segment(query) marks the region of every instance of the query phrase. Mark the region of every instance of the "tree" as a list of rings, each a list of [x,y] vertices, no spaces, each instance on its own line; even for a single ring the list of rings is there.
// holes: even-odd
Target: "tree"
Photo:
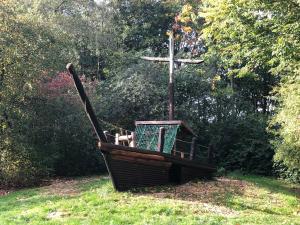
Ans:
[[[276,138],[273,142],[276,152],[275,157],[275,161],[281,163],[286,166],[288,170],[283,172],[289,177],[294,180],[299,182],[300,164],[300,117],[300,76],[296,76],[295,78],[288,78],[277,90],[277,98],[279,102],[275,115],[272,119],[270,124],[272,129],[276,134]],[[288,173],[291,175],[287,175]]]
[[[166,33],[171,27],[179,5],[175,2],[160,0],[159,1],[153,0],[145,0],[141,1],[137,0],[132,1],[122,0],[115,0],[112,5],[117,13],[114,15],[114,19],[117,31],[122,38],[122,41],[126,47],[126,50],[133,50],[137,51],[149,49],[158,54],[167,49],[164,44],[168,41]]]
[[[234,92],[239,92],[241,97],[253,105],[257,115],[262,114],[273,115],[275,107],[278,107],[277,114],[273,120],[273,125],[277,123],[281,126],[275,126],[282,144],[276,143],[275,148],[276,152],[275,159],[283,161],[285,165],[294,168],[297,163],[297,159],[296,154],[299,148],[294,145],[298,142],[292,134],[297,136],[297,132],[292,132],[291,124],[297,126],[297,110],[290,112],[291,101],[297,109],[297,102],[299,97],[298,93],[287,94],[290,90],[294,90],[298,84],[299,70],[299,56],[295,55],[295,52],[299,52],[299,13],[300,5],[295,1],[248,1],[240,0],[236,1],[226,0],[215,1],[207,0],[200,6],[199,15],[205,19],[205,27],[203,30],[203,38],[208,48],[207,56],[219,59],[215,71],[216,76],[220,76],[222,80],[227,80]],[[273,94],[274,87],[278,92],[278,98],[279,102],[274,101]],[[242,111],[243,114],[249,114],[249,111]],[[279,88],[275,87],[280,84]]]
[[[27,140],[28,131],[32,130],[31,122],[34,118],[34,101],[38,95],[38,83],[39,77],[60,67],[60,59],[57,53],[62,42],[53,35],[48,27],[23,14],[19,14],[20,6],[15,1],[3,1],[0,7],[0,15],[2,22],[0,25],[1,36],[0,41],[0,51],[2,56],[0,60],[0,139],[0,177],[1,183],[18,185],[35,182],[37,177],[48,172],[39,162],[40,152]]]

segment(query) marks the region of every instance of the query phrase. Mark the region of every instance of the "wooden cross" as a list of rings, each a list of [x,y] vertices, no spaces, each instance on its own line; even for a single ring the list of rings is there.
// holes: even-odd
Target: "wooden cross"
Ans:
[[[168,87],[169,91],[169,120],[174,120],[174,62],[184,63],[191,64],[199,64],[205,62],[202,60],[182,59],[174,59],[174,36],[172,32],[169,37],[169,58],[159,57],[141,57],[142,59],[150,61],[163,62],[169,62],[169,83]]]

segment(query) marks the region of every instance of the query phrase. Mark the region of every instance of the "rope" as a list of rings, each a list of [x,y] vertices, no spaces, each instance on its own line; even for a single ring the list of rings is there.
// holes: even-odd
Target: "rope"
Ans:
[[[209,147],[199,144],[196,145],[204,148],[209,149]]]
[[[176,138],[176,140],[184,143],[191,144],[193,143],[191,142],[190,142],[179,139]],[[209,149],[209,147],[199,144],[195,144],[198,146]]]
[[[116,138],[116,136],[114,135],[112,135],[108,133],[105,134],[105,135]]]
[[[98,120],[101,121],[103,123],[115,128],[115,129],[127,131],[125,132],[134,132],[129,130],[128,130],[118,126],[109,122],[105,121],[101,119]]]
[[[179,139],[176,138],[176,140],[184,143],[191,144],[193,143],[191,142],[190,142]]]

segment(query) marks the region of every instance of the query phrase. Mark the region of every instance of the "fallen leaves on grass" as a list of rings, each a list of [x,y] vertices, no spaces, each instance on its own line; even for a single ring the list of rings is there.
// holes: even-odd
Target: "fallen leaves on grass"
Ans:
[[[207,181],[200,180],[195,182],[190,182],[182,185],[163,187],[153,187],[144,189],[140,191],[138,189],[137,194],[153,195],[152,196],[160,198],[166,198],[179,199],[187,201],[200,201],[204,203],[210,203],[212,202],[217,203],[221,203],[228,194],[232,194],[241,195],[247,187],[253,185],[245,181],[230,179],[221,177],[215,180]]]
[[[85,184],[95,180],[95,177],[91,177],[87,178],[82,178],[78,179],[66,178],[54,179],[50,181],[50,185],[43,188],[44,189],[44,193],[48,195],[68,196],[73,196],[78,195],[81,191],[79,187],[79,185]]]
[[[56,219],[68,216],[71,214],[69,213],[58,211],[54,211],[56,212],[51,212],[47,215],[47,219]]]
[[[0,196],[3,196],[8,194],[12,191],[6,190],[1,190],[0,188]]]

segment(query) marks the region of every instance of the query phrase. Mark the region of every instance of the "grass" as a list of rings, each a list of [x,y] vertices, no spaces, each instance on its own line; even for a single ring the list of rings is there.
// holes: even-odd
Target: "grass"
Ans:
[[[59,180],[53,181],[50,186],[17,191],[0,197],[0,224],[123,224],[233,224],[300,224],[300,209],[299,204],[300,186],[291,184],[275,179],[256,176],[245,176],[233,174],[228,177],[219,178],[214,181],[198,181],[179,186],[170,186],[140,189],[129,192],[115,192],[107,176]]]

